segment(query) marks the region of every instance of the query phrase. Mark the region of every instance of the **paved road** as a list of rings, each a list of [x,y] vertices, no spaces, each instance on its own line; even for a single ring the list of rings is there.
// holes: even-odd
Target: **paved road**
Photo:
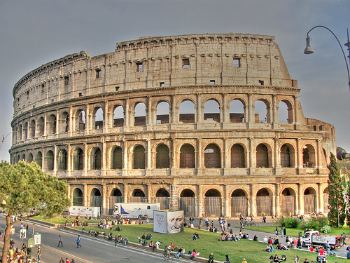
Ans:
[[[76,248],[75,244],[76,234],[67,232],[63,232],[58,230],[35,225],[34,227],[35,231],[42,234],[42,250],[41,263],[58,263],[61,257],[66,258],[74,258],[76,263],[125,263],[129,262],[136,263],[154,263],[165,262],[161,254],[147,252],[130,247],[114,247],[114,244],[110,242],[82,236],[82,248]],[[19,228],[16,224],[16,234],[13,236],[16,246],[21,246],[22,242],[19,238]],[[61,235],[64,247],[62,248],[57,248],[59,234]],[[4,230],[4,222],[1,218],[0,223],[0,228]],[[182,260],[178,261],[173,258],[172,262],[191,262],[186,260]],[[33,225],[29,223],[30,227],[30,232],[31,234]],[[36,249],[33,249],[33,255],[36,255]]]

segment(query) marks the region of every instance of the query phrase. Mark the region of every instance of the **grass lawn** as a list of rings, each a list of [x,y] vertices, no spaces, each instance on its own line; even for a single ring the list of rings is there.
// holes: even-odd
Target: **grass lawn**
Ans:
[[[151,224],[143,225],[122,225],[121,227],[122,231],[112,231],[114,235],[120,234],[128,237],[129,241],[138,243],[138,237],[145,233],[151,233],[153,237],[152,240],[155,241],[159,240],[162,244],[161,248],[170,243],[170,242],[174,242],[177,246],[181,246],[185,248],[186,252],[190,250],[195,249],[200,252],[200,255],[207,258],[210,252],[214,252],[215,259],[223,261],[225,254],[229,255],[232,262],[240,263],[244,257],[250,263],[270,262],[267,259],[272,255],[264,251],[266,244],[248,240],[241,240],[237,242],[229,241],[218,241],[219,234],[198,230],[186,228],[184,232],[176,234],[165,234],[153,233],[153,227]],[[280,255],[285,254],[287,257],[287,262],[292,263],[295,255],[298,255],[300,259],[304,260],[305,258],[316,261],[316,254],[297,250],[287,250],[289,251],[275,252]],[[327,262],[333,263],[338,262],[347,262],[347,260],[333,257],[330,257]],[[79,229],[89,230],[93,230],[101,232],[102,230],[94,226],[87,227],[79,227]],[[192,235],[195,231],[200,235],[200,239],[195,241],[192,240]],[[112,230],[106,230],[107,234]]]
[[[250,226],[248,227],[245,229],[252,230],[263,232],[270,233],[274,234],[275,232],[276,226]],[[340,235],[343,233],[347,234],[345,235],[350,235],[350,228],[346,229],[342,228],[332,228],[330,233],[327,234],[330,235]],[[298,236],[298,233],[301,232],[303,233],[304,231],[303,230],[298,228],[299,229],[291,228],[287,228],[287,235],[292,236]],[[280,227],[278,227],[279,233],[280,231]]]

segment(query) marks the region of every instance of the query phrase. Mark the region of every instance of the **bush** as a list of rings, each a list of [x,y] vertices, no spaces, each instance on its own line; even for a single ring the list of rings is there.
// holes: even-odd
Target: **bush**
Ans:
[[[309,229],[318,230],[320,231],[322,227],[328,226],[329,222],[327,218],[325,217],[313,217],[308,220],[303,222],[301,226],[303,230],[304,229]]]
[[[320,232],[326,234],[331,232],[331,227],[328,225],[321,227]]]
[[[298,227],[300,223],[299,219],[290,217],[286,217],[288,218],[282,218],[281,217],[280,222],[279,222],[282,227],[291,228],[298,228]]]

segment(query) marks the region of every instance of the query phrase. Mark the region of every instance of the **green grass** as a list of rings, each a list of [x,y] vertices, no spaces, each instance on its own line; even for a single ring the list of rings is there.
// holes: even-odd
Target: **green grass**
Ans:
[[[270,233],[274,234],[275,232],[276,226],[248,226],[250,227],[246,227],[246,229],[251,230],[262,232]],[[346,228],[332,228],[330,233],[326,234],[329,235],[340,235],[343,233],[347,234],[348,236],[350,233],[350,228],[344,229]],[[287,235],[290,236],[298,236],[298,233],[301,232],[303,233],[304,231],[302,229],[298,228],[287,228]],[[278,227],[279,232],[280,234],[280,227]]]
[[[215,259],[223,261],[225,254],[229,255],[232,262],[241,262],[243,258],[246,258],[249,263],[257,262],[267,262],[271,254],[264,251],[266,244],[248,240],[241,240],[237,242],[227,241],[218,241],[219,234],[198,230],[186,228],[184,232],[176,234],[165,234],[153,233],[152,229],[152,225],[122,225],[121,227],[122,231],[111,231],[115,235],[120,234],[128,237],[129,241],[134,242],[138,242],[138,237],[145,233],[152,233],[152,240],[155,241],[159,240],[162,244],[161,248],[168,244],[171,242],[175,243],[178,247],[181,246],[185,248],[186,252],[190,250],[195,249],[200,252],[200,256],[207,258],[210,253],[214,252]],[[285,254],[287,257],[287,262],[292,263],[295,255],[297,255],[303,260],[307,257],[310,261],[316,259],[316,254],[312,254],[308,252],[297,250],[290,250],[286,251],[276,251],[276,254],[280,255]],[[347,262],[346,260],[333,257],[330,257],[327,262],[333,263],[338,262]],[[79,227],[79,229],[100,231],[104,231],[93,226],[87,227]],[[195,241],[192,240],[192,235],[195,231],[200,235],[200,239]],[[111,230],[105,230],[108,234]]]

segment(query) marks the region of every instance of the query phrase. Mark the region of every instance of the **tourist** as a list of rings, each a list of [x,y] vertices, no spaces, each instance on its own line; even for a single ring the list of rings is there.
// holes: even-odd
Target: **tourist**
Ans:
[[[200,253],[198,252],[194,249],[193,249],[190,256],[190,259],[193,260],[198,256],[199,256]]]
[[[214,257],[213,253],[210,253],[210,254],[208,258],[208,263],[214,263]]]
[[[63,247],[63,243],[62,240],[61,235],[59,235],[59,239],[57,247]]]
[[[178,258],[182,257],[185,252],[184,248],[179,248],[175,255],[176,259],[180,259]]]
[[[276,227],[275,231],[275,235],[278,236],[278,228]]]
[[[61,257],[61,260],[60,258],[59,263],[65,263],[64,259]]]
[[[224,263],[231,263],[228,255],[226,253],[225,258],[225,259]]]
[[[78,235],[76,240],[76,244],[77,248],[81,248],[81,239],[80,235]]]

